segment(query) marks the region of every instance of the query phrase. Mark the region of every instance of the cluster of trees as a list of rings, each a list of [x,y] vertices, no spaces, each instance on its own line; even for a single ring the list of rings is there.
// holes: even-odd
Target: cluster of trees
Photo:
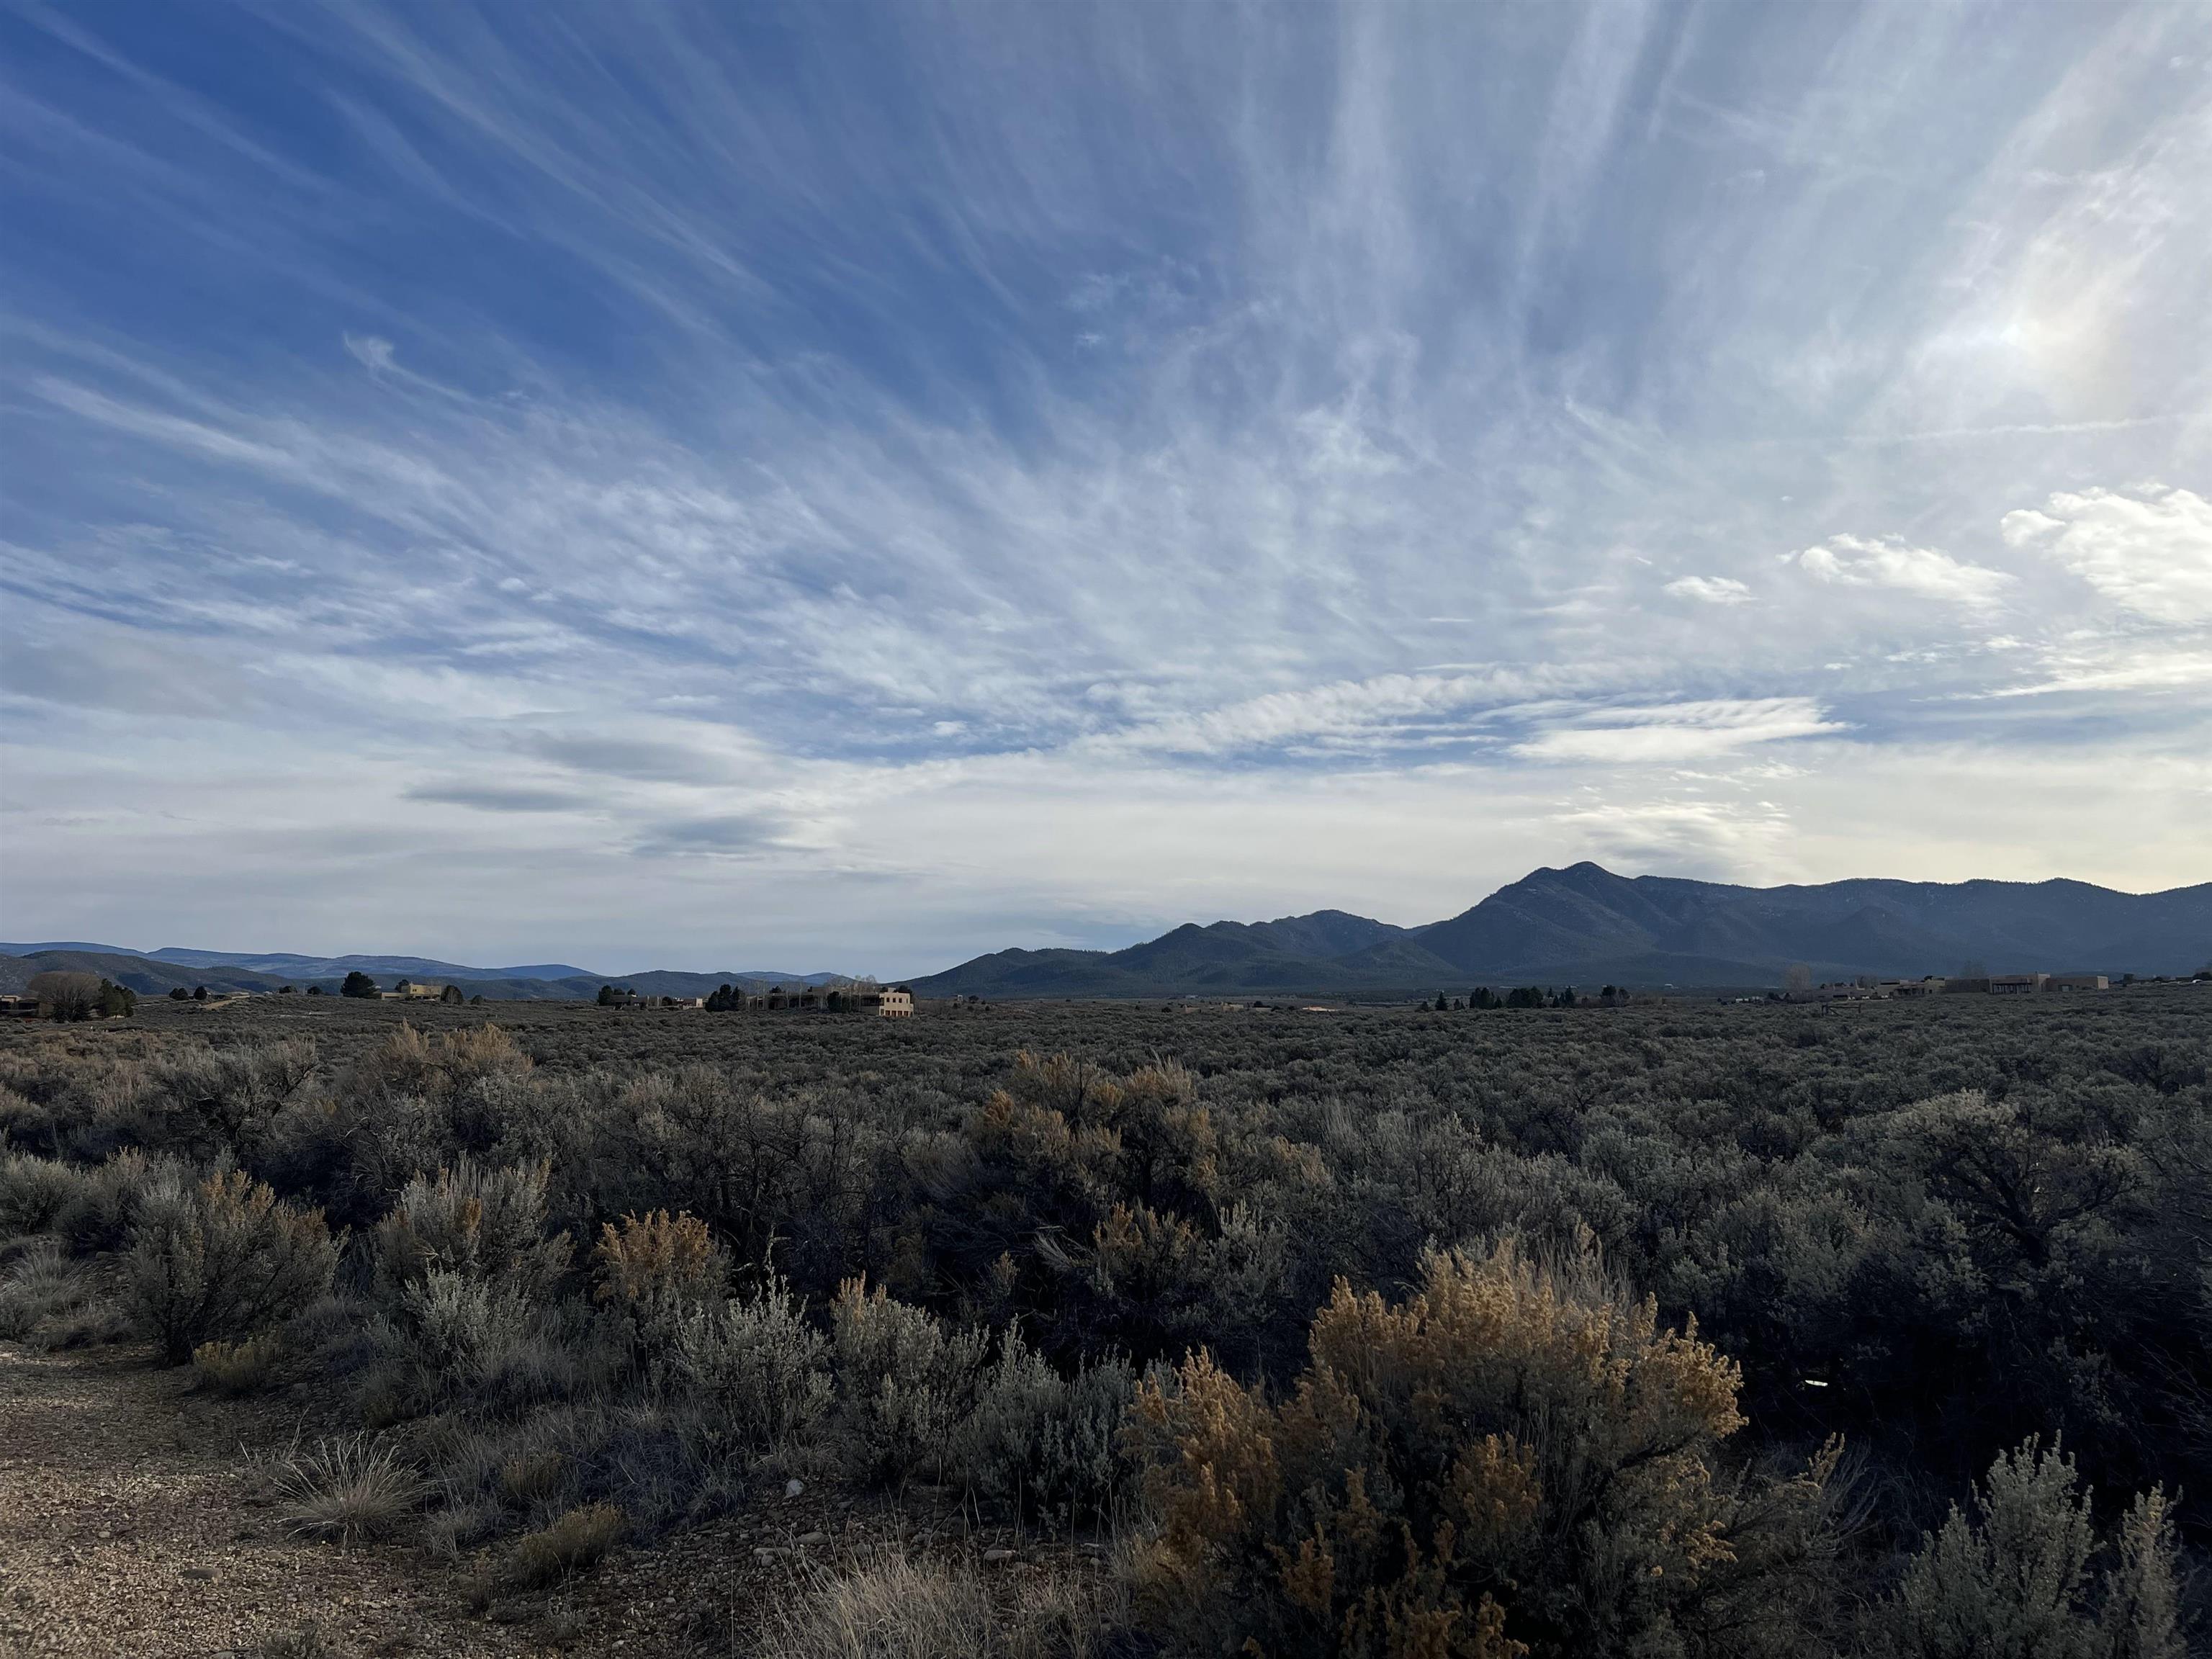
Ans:
[[[1626,988],[1607,984],[1596,996],[1579,995],[1571,986],[1550,990],[1534,986],[1512,988],[1501,994],[1491,987],[1478,987],[1462,1000],[1440,991],[1431,1006],[1435,1012],[1509,1008],[1571,1008],[1593,1006],[1608,1007],[1622,1006],[1631,1000],[1631,994]]]
[[[25,992],[39,1004],[41,1013],[57,1022],[67,1023],[125,1016],[136,1012],[136,993],[102,976],[91,973],[64,970],[48,970],[30,976]]]
[[[615,1502],[646,1530],[741,1498],[763,1469],[811,1467],[860,1484],[926,1478],[1061,1522],[1116,1510],[1141,1537],[1139,1613],[1156,1638],[1192,1651],[1520,1653],[2085,1655],[2179,1659],[2212,1517],[2212,1057],[2199,991],[2181,986],[2061,1006],[1976,999],[1863,1006],[1818,1022],[1786,1006],[1631,1005],[1617,1016],[1466,1022],[1430,1010],[1303,1020],[1054,1005],[1023,1015],[1030,1051],[1006,1053],[1003,1022],[824,1030],[807,1022],[595,1022],[586,1011],[521,1006],[434,1039],[378,1012],[314,1024],[317,1042],[167,1035],[132,1056],[21,1035],[0,1046],[0,1226],[121,1275],[142,1330],[226,1376],[286,1364],[407,1447],[442,1495],[425,1523],[471,1539],[552,1520],[550,1507]],[[236,1309],[205,1285],[241,1252],[289,1304]],[[499,1490],[501,1462],[555,1451],[562,1474],[526,1504]]]

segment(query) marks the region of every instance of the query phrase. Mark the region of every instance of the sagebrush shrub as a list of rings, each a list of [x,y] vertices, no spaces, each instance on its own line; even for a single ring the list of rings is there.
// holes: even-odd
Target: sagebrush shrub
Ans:
[[[948,1450],[949,1472],[963,1489],[992,1504],[1072,1522],[1107,1516],[1119,1492],[1123,1465],[1117,1450],[1117,1436],[1131,1402],[1134,1377],[1126,1363],[1117,1360],[1085,1364],[1068,1380],[1024,1342],[1018,1328],[1008,1328],[1001,1335],[996,1356],[975,1374],[970,1400],[952,1433]]]
[[[1900,1655],[1923,1659],[2185,1659],[2178,1605],[2176,1549],[2168,1502],[2161,1490],[2139,1496],[2109,1542],[2100,1548],[2087,1492],[2078,1491],[2073,1460],[2034,1437],[1998,1457],[1972,1495],[1972,1520],[1956,1505],[1909,1566],[1892,1607],[1891,1632]],[[2092,1564],[2101,1553],[2113,1559],[2100,1586]]]
[[[531,1304],[519,1286],[477,1279],[434,1267],[401,1291],[395,1322],[403,1336],[406,1357],[437,1390],[450,1392],[483,1386],[501,1372],[532,1336]]]
[[[972,1406],[975,1383],[990,1347],[989,1333],[975,1328],[949,1329],[927,1310],[890,1298],[880,1286],[872,1292],[858,1279],[844,1283],[832,1308],[839,1441],[854,1474],[865,1480],[898,1483],[926,1471],[941,1476],[948,1468],[952,1437]]]
[[[631,1366],[649,1379],[661,1367],[680,1327],[692,1313],[720,1297],[728,1279],[729,1260],[703,1221],[686,1212],[659,1210],[623,1215],[619,1224],[603,1224],[600,1238],[592,1253],[594,1299],[602,1310],[602,1329],[611,1346],[623,1352]]]
[[[66,1164],[31,1155],[0,1151],[0,1240],[46,1232],[66,1203],[77,1194],[83,1177]]]
[[[678,1323],[665,1374],[670,1388],[699,1406],[711,1432],[744,1456],[772,1455],[810,1438],[823,1423],[833,1399],[827,1340],[807,1322],[800,1305],[783,1280],[770,1278],[756,1296],[696,1307]]]
[[[72,1310],[84,1300],[88,1290],[82,1273],[64,1259],[52,1242],[40,1239],[0,1267],[0,1340],[28,1337],[50,1317]]]
[[[210,1176],[194,1188],[155,1194],[146,1200],[124,1266],[125,1294],[143,1328],[158,1340],[171,1363],[184,1364],[203,1341],[256,1335],[328,1292],[338,1252],[319,1210],[304,1210],[278,1200],[270,1187],[234,1170]]]
[[[486,1168],[465,1158],[432,1177],[419,1173],[408,1182],[393,1209],[375,1228],[375,1284],[380,1297],[390,1303],[434,1271],[476,1282],[498,1281],[526,1297],[544,1293],[568,1267],[572,1246],[567,1233],[544,1234],[545,1191],[550,1167],[542,1163],[518,1167]]]
[[[147,1204],[155,1197],[171,1198],[190,1188],[192,1178],[185,1165],[168,1155],[151,1157],[136,1148],[125,1148],[80,1175],[75,1189],[52,1219],[52,1230],[75,1256],[88,1257],[126,1249]]]
[[[1145,1584],[1156,1620],[1199,1647],[1280,1655],[1457,1655],[1476,1659],[1614,1652],[1742,1653],[1787,1650],[1792,1613],[1772,1587],[1810,1548],[1827,1467],[1817,1464],[1781,1504],[1759,1507],[1762,1530],[1801,1534],[1802,1543],[1741,1536],[1752,1514],[1716,1475],[1717,1449],[1738,1426],[1735,1369],[1694,1334],[1660,1328],[1654,1307],[1610,1293],[1592,1263],[1540,1267],[1509,1242],[1483,1255],[1431,1254],[1413,1296],[1396,1306],[1341,1284],[1312,1322],[1310,1363],[1289,1397],[1275,1404],[1199,1357],[1140,1389],[1132,1425],[1162,1524]],[[1765,1585],[1743,1582],[1746,1562],[1760,1569]]]

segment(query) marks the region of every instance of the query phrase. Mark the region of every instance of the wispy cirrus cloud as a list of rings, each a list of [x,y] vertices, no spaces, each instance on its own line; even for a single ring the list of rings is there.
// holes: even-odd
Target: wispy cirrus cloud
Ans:
[[[2203,176],[2212,99],[2179,12],[2123,5],[1990,21],[1966,12],[1427,11],[896,10],[776,20],[696,5],[521,14],[454,5],[209,13],[189,50],[151,15],[0,10],[0,118],[31,163],[0,179],[0,214],[40,226],[0,274],[10,547],[0,571],[9,864],[202,872],[196,883],[6,890],[20,933],[155,932],[210,943],[276,880],[307,946],[361,941],[510,959],[747,927],[763,959],[815,940],[959,949],[1333,902],[1424,920],[1536,862],[1592,854],[1752,878],[1960,868],[1969,830],[1930,827],[1914,769],[1974,742],[1984,805],[2051,807],[2085,744],[2126,753],[2130,821],[2183,823],[2203,748],[2204,502],[2207,468],[2212,325],[2191,302],[2212,247]],[[2108,879],[2168,879],[2186,835],[2072,841]],[[582,936],[526,933],[557,891]],[[1840,799],[1858,838],[1821,838]]]
[[[1566,724],[1552,726],[1517,747],[1518,754],[1533,760],[1669,765],[1712,760],[1754,745],[1836,733],[1848,729],[1847,723],[1833,720],[1814,699],[1787,697],[1741,700],[1711,700],[1593,711]]]

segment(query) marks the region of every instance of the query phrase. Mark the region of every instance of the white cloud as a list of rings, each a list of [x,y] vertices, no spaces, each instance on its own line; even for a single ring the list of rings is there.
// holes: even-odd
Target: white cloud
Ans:
[[[1516,752],[1531,759],[1629,764],[1674,764],[1719,757],[1753,744],[1844,731],[1845,725],[1829,720],[1819,702],[1806,697],[1779,697],[1763,699],[1697,701],[1645,708],[1609,709],[1589,714],[1572,724],[1555,726],[1517,747]]]
[[[1751,602],[1751,592],[1747,584],[1732,578],[1686,575],[1666,583],[1663,591],[1673,596],[1717,605],[1735,605]]]
[[[2006,514],[2002,531],[2009,545],[2045,552],[2075,573],[2110,601],[2157,622],[2184,624],[2212,621],[2212,501],[2189,489],[2148,483],[2131,490],[2093,489],[2052,494],[2042,509],[2021,509]]]
[[[1841,586],[1894,589],[1923,598],[1980,607],[1996,603],[2014,580],[2010,574],[1957,560],[1937,550],[1913,546],[1897,538],[1868,538],[1845,534],[1797,553],[1796,561],[1809,574],[1823,582]]]

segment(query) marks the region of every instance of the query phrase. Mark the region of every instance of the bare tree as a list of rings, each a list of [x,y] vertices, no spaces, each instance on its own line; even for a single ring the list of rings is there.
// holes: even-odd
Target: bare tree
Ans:
[[[42,1012],[49,1012],[57,1020],[82,1020],[91,1018],[101,1003],[102,981],[96,974],[52,969],[32,976],[27,986],[28,994],[39,1000]]]
[[[1813,985],[1813,975],[1809,966],[1802,963],[1789,965],[1785,970],[1784,979],[1784,989],[1793,994],[1810,991]]]

